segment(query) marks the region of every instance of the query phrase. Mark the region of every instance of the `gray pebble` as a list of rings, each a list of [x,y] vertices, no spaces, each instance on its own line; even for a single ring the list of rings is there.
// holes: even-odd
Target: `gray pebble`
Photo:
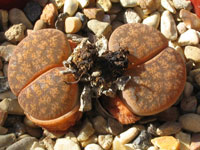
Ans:
[[[188,9],[188,10],[192,9],[192,6],[190,1],[184,0],[173,0],[174,7],[177,9]]]
[[[189,97],[192,93],[194,88],[192,84],[190,82],[186,82],[185,85],[184,91],[184,95],[185,97]]]
[[[187,98],[185,98],[181,101],[181,105],[180,105],[183,112],[195,112],[196,110],[197,104],[197,100],[195,96],[191,96]]]
[[[11,23],[12,24],[16,24],[23,23],[26,27],[28,29],[32,29],[33,27],[32,23],[31,23],[25,15],[23,11],[19,9],[15,8],[14,8],[10,10],[9,13],[9,20]]]
[[[180,123],[176,122],[165,122],[165,123],[158,127],[156,131],[157,135],[162,136],[166,136],[178,133],[181,129],[181,127]]]
[[[27,3],[24,9],[24,11],[29,20],[33,23],[39,18],[42,12],[42,9],[40,5],[39,4],[39,3],[32,1],[31,1]]]
[[[16,137],[14,133],[10,133],[12,134],[0,135],[0,148],[5,147],[6,147],[12,144],[16,141]]]
[[[147,128],[147,132],[152,135],[157,136],[157,133],[156,132],[157,128],[158,124],[157,126],[154,122],[154,124],[152,123],[150,124],[149,124]]]
[[[107,132],[107,122],[102,116],[98,116],[94,118],[93,118],[92,122],[93,122],[94,129],[95,129],[97,133],[106,134]]]
[[[27,137],[25,138],[24,138],[9,146],[6,150],[29,150],[34,142],[38,140],[37,139],[33,137]]]
[[[26,133],[26,129],[24,124],[20,122],[16,122],[13,126],[13,128],[11,129],[13,129],[16,136],[20,136]]]
[[[88,20],[86,16],[82,13],[81,12],[77,12],[75,15],[75,17],[78,17],[80,19],[82,23],[82,27],[80,28],[84,29],[86,27]]]
[[[60,13],[57,18],[57,19],[55,23],[55,28],[64,32],[65,30],[65,20],[68,16],[68,14],[66,13]]]
[[[110,134],[115,135],[115,136],[120,134],[123,130],[123,125],[118,122],[117,120],[110,118],[108,118],[108,130]]]
[[[146,149],[152,145],[150,141],[151,140],[151,136],[146,130],[142,130],[140,134],[138,136],[133,142],[134,147],[137,149]]]

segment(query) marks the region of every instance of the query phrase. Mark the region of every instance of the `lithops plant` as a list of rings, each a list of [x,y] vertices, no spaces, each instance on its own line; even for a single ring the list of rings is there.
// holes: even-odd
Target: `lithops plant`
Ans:
[[[186,73],[185,64],[180,54],[176,51],[168,46],[168,41],[160,32],[153,28],[146,25],[138,24],[125,24],[116,29],[112,34],[109,41],[109,51],[118,51],[122,47],[127,48],[130,54],[129,57],[129,67],[125,74],[131,76],[131,79],[128,83],[123,91],[121,92],[120,97],[121,99],[131,112],[135,114],[140,116],[144,116],[156,114],[168,108],[175,103],[183,91],[186,79]],[[123,111],[119,111],[120,109],[118,108],[114,111],[112,106],[112,111],[109,111],[120,121],[120,115],[116,115],[116,113],[123,114]],[[122,123],[127,123],[128,117],[123,119]],[[117,101],[112,101],[114,103]],[[116,106],[115,104],[111,105]]]
[[[61,63],[68,58],[71,53],[71,49],[67,40],[63,32],[53,29],[44,29],[32,33],[19,43],[12,56],[9,63],[8,74],[8,78],[10,87],[13,93],[18,96],[19,103],[23,109],[28,118],[38,125],[48,129],[48,130],[59,131],[65,130],[74,124],[81,116],[81,112],[78,111],[79,107],[79,92],[77,84],[67,84],[64,82],[72,82],[75,80],[73,75],[71,74],[64,75],[59,72],[65,69]]]

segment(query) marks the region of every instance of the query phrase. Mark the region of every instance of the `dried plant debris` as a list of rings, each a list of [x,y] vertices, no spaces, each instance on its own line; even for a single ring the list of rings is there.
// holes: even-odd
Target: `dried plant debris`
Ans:
[[[122,75],[128,66],[128,50],[124,49],[120,49],[119,51],[114,52],[108,51],[107,46],[107,40],[104,38],[100,38],[102,39],[97,40],[95,44],[91,43],[86,39],[82,40],[80,44],[75,48],[71,56],[65,61],[63,63],[66,68],[66,70],[62,72],[64,74],[73,73],[78,81],[72,83],[66,82],[68,84],[78,83],[83,86],[83,90],[80,97],[80,111],[88,111],[92,109],[92,105],[91,104],[92,98],[97,98],[101,96],[101,95],[105,95],[111,97],[115,97],[118,90],[123,90],[126,84],[132,77]]]
[[[0,79],[0,93],[4,92],[10,89],[9,86],[8,80],[7,77],[1,76]]]

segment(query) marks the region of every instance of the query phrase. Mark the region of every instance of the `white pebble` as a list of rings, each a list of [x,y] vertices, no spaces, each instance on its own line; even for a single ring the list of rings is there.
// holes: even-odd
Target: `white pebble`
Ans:
[[[54,150],[68,150],[70,147],[70,150],[81,150],[80,146],[78,144],[71,140],[64,138],[59,138],[58,140],[57,138],[54,148]]]
[[[98,142],[100,146],[106,150],[109,150],[112,145],[113,140],[113,136],[111,135],[99,135],[98,138]]]
[[[148,17],[144,19],[142,23],[153,27],[156,28],[158,28],[160,21],[160,13],[158,12],[156,12],[154,13]]]
[[[174,8],[173,3],[169,0],[161,0],[161,3],[162,7],[174,14],[176,13],[176,9]]]
[[[179,24],[178,22],[177,29],[179,33],[179,34],[183,34],[186,30],[187,32],[187,28],[184,22],[180,22]]]
[[[78,8],[78,1],[76,0],[65,0],[65,2],[63,11],[65,14],[65,12],[69,14],[67,15],[73,16],[77,10]]]
[[[199,42],[199,38],[197,33],[196,30],[192,29],[190,29],[188,30],[182,34],[180,36],[178,42],[180,46],[195,45],[197,45]]]
[[[126,10],[123,17],[124,17],[123,20],[124,18],[124,23],[140,23],[141,22],[141,18],[140,17],[133,9],[130,8]]]
[[[190,59],[196,62],[200,62],[200,48],[193,46],[186,46],[184,50],[185,57],[188,59]]]
[[[88,0],[77,0],[79,4],[79,5],[80,8],[84,8],[88,6],[90,1]]]
[[[104,150],[97,144],[90,144],[86,146],[84,150]]]
[[[139,0],[120,0],[121,5],[124,7],[133,7],[137,6],[137,1]]]
[[[161,33],[168,39],[173,41],[177,39],[178,35],[175,21],[172,15],[169,11],[168,12],[167,10],[163,12],[161,18]]]

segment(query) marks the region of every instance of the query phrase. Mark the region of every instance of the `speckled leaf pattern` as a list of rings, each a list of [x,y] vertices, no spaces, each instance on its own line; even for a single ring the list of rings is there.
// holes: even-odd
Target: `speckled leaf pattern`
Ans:
[[[57,67],[48,71],[40,76],[21,91],[18,97],[19,102],[22,107],[26,113],[35,118],[42,120],[48,120],[57,118],[67,113],[73,109],[78,102],[78,85],[76,84],[66,84],[65,81],[70,82],[76,81],[75,80],[72,74],[63,75],[63,74],[59,72],[62,71],[66,68],[62,67]]]
[[[133,69],[126,72],[126,74],[133,76],[131,80],[126,87],[126,89],[122,92],[122,96],[124,100],[135,114],[142,115],[151,115],[162,111],[174,104],[180,95],[184,88],[186,77],[186,72],[184,62],[178,52],[171,48],[166,48],[160,53],[152,59],[148,61],[143,64],[139,65]]]
[[[135,24],[126,24],[119,27],[113,32],[110,38],[109,43],[109,50],[114,51],[116,51],[120,49],[120,47],[128,49],[130,53],[130,57],[129,58],[133,64],[134,66],[142,63],[150,59],[161,51],[165,48],[167,47],[168,43],[167,39],[157,30],[155,28],[145,25],[137,23],[133,23]]]
[[[67,59],[71,52],[70,46],[69,45],[66,41],[65,35],[61,32],[57,30],[53,29],[43,29],[32,33],[22,41],[19,43],[13,54],[9,63],[8,74],[9,74],[8,78],[11,90],[16,95],[18,95],[21,90],[33,80],[39,76],[39,75],[52,68],[58,66],[62,66],[62,61]]]

